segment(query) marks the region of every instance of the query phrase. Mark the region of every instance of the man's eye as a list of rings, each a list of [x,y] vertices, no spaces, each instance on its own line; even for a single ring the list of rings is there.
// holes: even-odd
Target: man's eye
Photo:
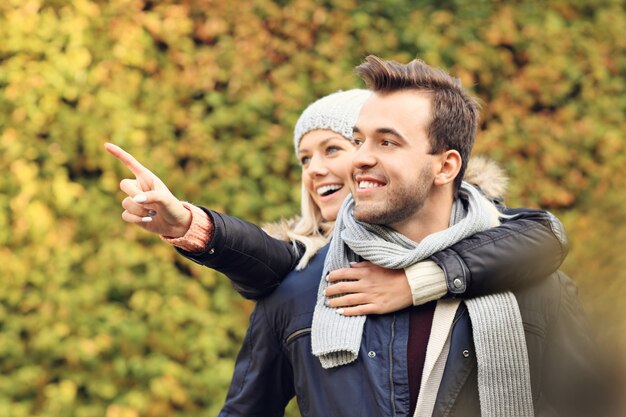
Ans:
[[[384,146],[389,146],[393,145],[393,142],[389,140],[384,139],[381,141],[381,145]]]
[[[353,141],[354,144],[358,147],[362,145],[363,144],[363,140],[358,138],[354,138]]]

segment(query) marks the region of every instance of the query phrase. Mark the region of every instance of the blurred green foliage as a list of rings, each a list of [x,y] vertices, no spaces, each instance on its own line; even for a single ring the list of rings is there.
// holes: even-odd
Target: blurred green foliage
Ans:
[[[369,53],[405,62],[417,56],[458,76],[484,101],[482,128],[475,150],[498,160],[511,176],[508,204],[548,208],[563,218],[573,245],[564,269],[580,284],[581,296],[593,319],[607,324],[599,327],[600,340],[617,349],[626,345],[625,275],[626,133],[626,5],[623,0],[530,2],[516,1],[489,2],[406,0],[249,1],[193,0],[4,0],[0,5],[0,270],[0,415],[8,417],[110,417],[215,415],[222,404],[252,305],[236,295],[225,278],[182,259],[166,244],[121,220],[119,181],[129,173],[102,149],[107,140],[125,147],[165,180],[178,197],[257,222],[275,220],[298,212],[299,171],[292,155],[291,129],[301,110],[312,100],[338,89],[361,85],[351,70]]]

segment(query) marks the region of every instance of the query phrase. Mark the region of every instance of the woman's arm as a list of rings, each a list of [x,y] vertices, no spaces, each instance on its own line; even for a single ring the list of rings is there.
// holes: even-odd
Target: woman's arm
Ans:
[[[380,314],[396,311],[414,304],[418,305],[444,296],[455,297],[473,297],[529,285],[557,270],[567,254],[568,246],[566,235],[559,220],[548,211],[525,209],[506,209],[503,213],[509,217],[502,225],[476,234],[434,255],[428,260],[406,270],[419,270],[410,286],[404,270],[387,270],[367,262],[357,264],[352,268],[333,271],[329,276],[329,281],[345,281],[327,288],[330,306],[342,308],[345,315]],[[215,224],[211,241],[202,251],[191,253],[178,249],[181,254],[195,262],[223,273],[231,279],[236,290],[246,298],[260,299],[273,291],[298,262],[300,254],[294,245],[270,237],[258,226],[230,216],[203,209]],[[347,294],[340,297],[330,298],[340,294]]]
[[[212,235],[206,246],[201,251],[189,252],[176,247],[177,251],[194,262],[225,274],[233,283],[234,288],[243,296],[250,299],[260,299],[273,291],[290,271],[294,269],[300,258],[298,247],[290,243],[270,237],[259,227],[243,220],[200,207],[205,212],[213,226]]]
[[[510,217],[499,226],[474,235],[440,252],[434,254],[430,257],[444,270],[449,296],[469,298],[517,288],[528,285],[556,271],[566,257],[568,250],[568,241],[563,227],[560,221],[548,211],[527,209],[505,209],[503,214]]]
[[[473,235],[444,250],[432,255],[429,260],[407,268],[407,274],[419,270],[409,286],[404,270],[385,270],[370,263],[359,263],[356,268],[341,269],[331,272],[328,277],[329,281],[338,283],[325,289],[330,307],[341,308],[344,315],[383,314],[399,310],[413,304],[417,305],[446,296],[468,298],[527,286],[549,275],[557,270],[567,254],[568,244],[564,230],[559,220],[548,211],[525,209],[504,209],[504,213],[508,218],[499,226]]]

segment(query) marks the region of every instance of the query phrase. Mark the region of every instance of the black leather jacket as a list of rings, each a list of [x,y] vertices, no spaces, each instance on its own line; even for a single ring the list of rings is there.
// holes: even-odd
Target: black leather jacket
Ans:
[[[557,270],[567,254],[568,242],[562,225],[556,217],[547,211],[527,209],[507,209],[502,206],[502,211],[509,217],[502,225],[476,234],[429,257],[443,269],[450,297],[471,297],[524,287],[544,278]],[[200,207],[207,213],[214,223],[214,230],[212,239],[203,251],[192,253],[177,249],[181,254],[197,263],[218,271],[229,277],[238,293],[249,299],[260,299],[271,293],[297,264],[301,255],[298,246],[269,237],[261,228],[249,222]]]

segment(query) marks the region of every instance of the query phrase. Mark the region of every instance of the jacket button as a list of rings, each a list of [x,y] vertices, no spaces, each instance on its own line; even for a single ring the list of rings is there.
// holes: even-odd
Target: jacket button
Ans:
[[[456,289],[461,288],[463,283],[462,283],[461,279],[457,278],[455,280],[454,278],[453,284]]]
[[[372,358],[376,357],[376,353],[374,351],[370,351],[369,353],[368,351],[368,355],[371,359]]]
[[[470,354],[469,350],[464,350],[462,353],[462,355],[466,358],[470,356]]]
[[[210,254],[214,254],[215,250],[216,249],[212,248],[207,252]]]

